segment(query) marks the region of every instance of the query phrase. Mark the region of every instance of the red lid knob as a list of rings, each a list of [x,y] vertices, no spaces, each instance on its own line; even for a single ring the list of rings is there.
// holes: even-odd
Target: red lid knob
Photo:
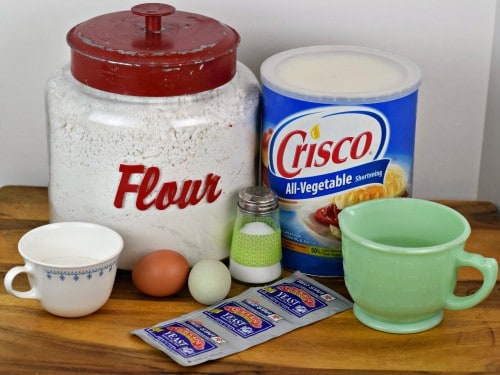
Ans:
[[[161,17],[169,15],[175,12],[175,7],[166,4],[156,3],[147,3],[143,4],[137,5],[131,8],[132,13],[145,17],[145,30],[148,32],[161,32]]]
[[[68,32],[67,39],[72,51],[71,70],[74,77],[85,85],[108,92],[136,96],[173,96],[197,93],[215,88],[230,81],[236,72],[236,50],[239,43],[239,36],[234,29],[211,18],[196,14],[178,11],[170,5],[155,3],[136,5],[130,11],[117,12],[101,15],[76,25]]]

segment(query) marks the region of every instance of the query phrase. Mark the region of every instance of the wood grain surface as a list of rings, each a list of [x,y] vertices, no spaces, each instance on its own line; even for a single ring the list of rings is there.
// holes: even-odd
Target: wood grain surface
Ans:
[[[233,355],[193,367],[182,367],[165,355],[131,334],[132,330],[152,325],[204,307],[192,299],[187,290],[169,298],[152,298],[139,293],[132,284],[129,271],[119,271],[111,297],[104,307],[94,314],[82,318],[70,319],[60,318],[45,312],[36,300],[20,299],[7,294],[2,284],[0,288],[0,374],[174,374],[178,373],[221,374],[235,373],[248,374],[461,374],[500,374],[500,285],[498,281],[491,295],[477,307],[461,311],[445,311],[443,322],[434,329],[417,334],[405,335],[388,334],[369,329],[357,321],[351,309]],[[0,279],[11,267],[22,264],[22,259],[17,252],[17,243],[21,236],[29,230],[48,222],[47,188],[8,186],[0,189]],[[465,214],[474,229],[466,245],[466,249],[490,257],[500,258],[500,220],[495,206],[487,202],[463,201],[441,201]],[[456,295],[472,294],[481,284],[479,272],[467,268],[460,271]],[[342,278],[320,278],[321,282],[349,298]],[[230,296],[235,296],[248,287],[233,281]],[[28,289],[28,283],[22,276],[15,280],[18,289]]]

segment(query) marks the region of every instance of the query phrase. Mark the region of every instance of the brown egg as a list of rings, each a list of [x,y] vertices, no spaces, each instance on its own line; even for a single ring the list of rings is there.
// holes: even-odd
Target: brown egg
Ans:
[[[185,257],[181,254],[172,250],[163,249],[157,250],[147,254],[137,261],[132,270],[132,281],[136,288],[145,294],[156,297],[162,297],[169,296],[178,292],[186,285],[190,267]]]

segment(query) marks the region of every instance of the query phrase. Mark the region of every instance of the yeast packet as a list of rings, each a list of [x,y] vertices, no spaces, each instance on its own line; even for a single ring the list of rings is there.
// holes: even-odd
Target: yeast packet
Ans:
[[[162,322],[152,327],[134,330],[132,334],[136,335],[149,344],[165,353],[182,366],[190,366],[231,355],[296,329],[352,308],[352,302],[334,291],[298,271],[291,275],[269,285],[250,288],[239,295],[225,300],[215,305]]]

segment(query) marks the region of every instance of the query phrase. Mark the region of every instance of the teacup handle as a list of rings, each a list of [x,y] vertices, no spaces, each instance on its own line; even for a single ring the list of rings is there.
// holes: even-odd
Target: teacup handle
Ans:
[[[486,258],[478,254],[473,254],[462,250],[462,251],[457,254],[456,263],[456,268],[467,266],[472,267],[480,271],[483,277],[483,282],[480,288],[473,294],[469,296],[460,297],[453,294],[449,296],[446,302],[445,308],[452,310],[460,310],[472,307],[480,303],[490,294],[496,283],[498,272],[498,264],[495,258]]]
[[[18,266],[14,267],[7,272],[4,279],[4,285],[7,292],[19,298],[23,298],[38,299],[38,294],[34,287],[27,291],[18,291],[12,287],[13,281],[19,274],[24,273],[29,273],[30,271],[29,266],[23,265],[25,266]]]

